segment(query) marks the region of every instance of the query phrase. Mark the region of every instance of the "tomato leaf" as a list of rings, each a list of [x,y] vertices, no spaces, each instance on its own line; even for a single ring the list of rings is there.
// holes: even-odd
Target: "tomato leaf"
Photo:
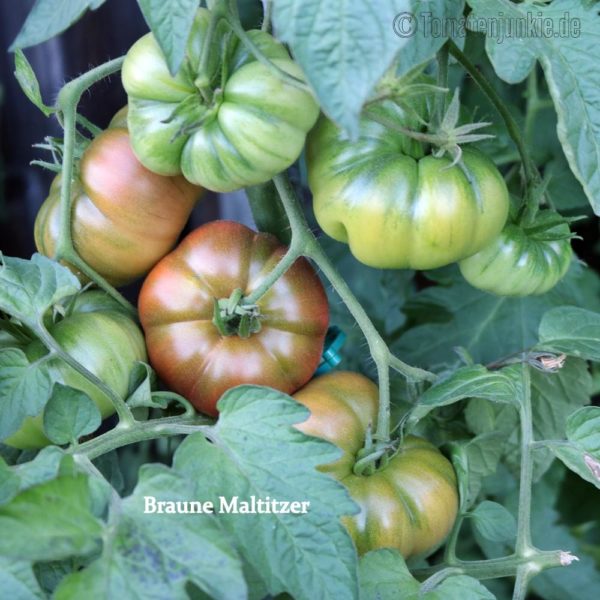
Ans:
[[[501,433],[492,431],[480,434],[468,441],[460,442],[454,442],[450,444],[452,460],[453,465],[457,474],[459,486],[460,506],[461,511],[466,511],[476,500],[481,488],[483,478],[494,473],[504,450],[504,437]]]
[[[473,9],[471,23],[476,28],[493,21],[500,26],[496,30],[503,38],[501,43],[491,35],[486,38],[486,50],[498,76],[508,83],[519,83],[529,74],[537,59],[541,63],[558,116],[557,132],[572,172],[581,183],[596,214],[600,214],[600,108],[597,101],[597,90],[600,85],[600,64],[593,58],[599,40],[600,20],[597,9],[591,4],[586,5],[578,0],[558,0],[546,5],[515,4],[507,0],[468,0]],[[518,19],[529,22],[544,21],[543,32],[539,32],[541,25],[534,26],[535,32],[526,31],[524,36],[515,35],[515,27],[510,35],[502,28]],[[541,35],[549,30],[551,34]]]
[[[82,475],[67,475],[32,487],[19,494],[8,503],[0,507],[0,528],[4,534],[0,538],[0,554],[17,559],[30,560],[56,560],[75,555],[80,556],[92,552],[98,548],[102,531],[101,524],[92,515],[90,511],[91,496],[87,477]]]
[[[600,407],[592,406],[579,409],[570,416],[567,422],[566,431],[568,443],[558,443],[550,441],[547,445],[552,452],[570,469],[600,489]]]
[[[0,439],[5,439],[17,431],[27,416],[34,416],[40,413],[50,396],[52,383],[44,363],[36,362],[31,364],[21,349],[10,348],[0,351]]]
[[[306,514],[262,513],[259,517],[228,512],[219,515],[220,523],[235,536],[238,549],[249,565],[251,572],[262,581],[267,592],[273,595],[286,591],[299,600],[337,597],[356,598],[356,554],[349,536],[339,520],[340,515],[354,513],[356,509],[345,488],[328,476],[315,470],[315,466],[335,461],[341,452],[328,442],[306,436],[291,426],[306,419],[309,411],[288,396],[269,388],[254,386],[240,386],[225,393],[218,403],[220,414],[218,422],[210,431],[211,444],[200,434],[189,436],[176,451],[173,468],[197,485],[197,496],[212,500],[218,507],[223,497],[228,504],[236,497],[239,504],[257,499],[273,499],[286,502],[310,502]]]
[[[431,592],[425,594],[421,593],[419,597],[428,600],[495,600],[495,596],[482,584],[477,579],[464,575],[452,576],[444,580]]]
[[[409,422],[414,423],[426,416],[429,412],[435,408],[451,404],[466,398],[475,397],[503,403],[514,403],[516,399],[516,391],[513,381],[502,372],[491,372],[481,365],[460,368],[446,379],[428,389],[418,400],[411,412]]]
[[[0,588],[5,598],[24,600],[40,600],[45,597],[35,576],[32,568],[32,564],[28,561],[16,560],[6,557],[0,556]]]
[[[44,431],[50,440],[56,444],[66,444],[76,441],[79,437],[93,432],[100,426],[101,416],[98,408],[88,395],[81,391],[56,382],[53,387],[52,392],[44,411],[43,420]]]
[[[464,45],[465,30],[460,31],[456,27],[454,32],[450,27],[445,27],[450,23],[458,23],[462,16],[464,8],[464,0],[417,0],[412,3],[412,10],[408,13],[397,14],[394,19],[393,27],[396,34],[400,37],[408,36],[409,41],[402,49],[398,56],[399,74],[403,75],[415,67],[432,59],[448,38],[447,33],[453,34],[454,41],[460,46]]]
[[[539,329],[539,348],[552,351],[559,352],[593,361],[600,361],[600,313],[590,311],[575,307],[560,307],[548,311],[542,318]]]
[[[8,502],[18,493],[20,485],[20,480],[18,476],[6,463],[4,459],[0,458],[0,505]]]
[[[190,33],[198,5],[198,0],[138,0],[138,4],[147,23],[157,40],[160,47],[163,52],[172,75],[177,73],[182,63],[184,57],[186,44]]]
[[[427,582],[421,583],[412,576],[400,554],[394,550],[385,549],[370,552],[362,557],[360,563],[360,600],[494,600],[494,596],[481,584],[476,579],[466,576],[451,576],[445,579],[433,589],[429,589]]]
[[[559,439],[563,437],[568,418],[575,411],[590,402],[591,390],[591,379],[586,362],[572,357],[557,373],[550,374],[531,370],[531,396],[534,438],[541,441]],[[496,433],[502,437],[505,459],[509,467],[516,473],[520,467],[520,435],[518,414],[514,407],[505,405],[487,403],[487,409],[482,414],[481,401],[476,399],[470,401],[465,414],[470,430],[477,434]],[[534,480],[539,479],[552,463],[553,457],[549,450],[539,447],[533,455],[534,469]],[[514,370],[522,368],[516,365],[505,370]]]
[[[54,479],[59,473],[62,461],[65,455],[61,449],[55,446],[49,446],[40,450],[33,460],[19,464],[14,467],[14,472],[18,475],[20,482],[19,490],[22,491],[31,487]]]
[[[482,537],[491,541],[511,541],[515,539],[517,527],[515,517],[503,506],[495,502],[485,500],[479,504],[468,516],[472,521],[474,526]]]
[[[411,42],[409,38],[397,37],[393,27],[395,15],[410,12],[411,6],[407,0],[396,0],[380,3],[375,11],[370,2],[323,2],[319,0],[305,0],[301,4],[296,0],[279,0],[273,4],[273,19],[275,31],[278,37],[290,45],[294,57],[303,69],[325,113],[353,136],[358,135],[358,119],[363,104],[371,93],[376,83],[389,67],[397,53]]]
[[[0,309],[27,325],[36,330],[43,314],[49,308],[60,300],[79,291],[81,285],[73,273],[58,263],[36,253],[31,260],[0,256]]]
[[[15,53],[15,76],[25,94],[32,103],[47,117],[54,112],[53,108],[45,104],[42,99],[38,80],[29,62],[21,50],[17,49]]]
[[[391,549],[383,549],[369,552],[362,557],[359,564],[360,600],[398,600],[418,597],[420,584],[411,574],[400,553]]]
[[[145,465],[140,471],[138,483],[132,495],[125,499],[110,517],[114,532],[100,557],[85,569],[66,577],[57,589],[55,599],[60,600],[83,597],[106,598],[120,597],[126,588],[132,597],[144,598],[150,589],[155,597],[179,599],[187,598],[186,584],[190,581],[215,600],[226,600],[246,597],[246,588],[240,563],[227,537],[213,514],[186,514],[171,512],[145,512],[151,501],[182,502],[198,501],[192,486],[193,480],[186,481],[164,465]]]
[[[61,33],[80,18],[88,9],[95,10],[103,4],[106,0],[62,0],[58,2],[54,0],[36,0],[36,1],[18,35],[9,48],[10,51],[30,47],[45,41]]]
[[[420,308],[416,316],[420,319],[438,319],[442,322],[423,322],[405,333],[392,346],[393,352],[411,364],[437,370],[456,367],[459,361],[458,357],[453,357],[449,349],[461,345],[473,358],[475,362],[486,364],[531,347],[538,342],[538,327],[543,316],[549,309],[561,306],[576,306],[600,312],[600,280],[594,272],[574,263],[563,280],[545,295],[520,298],[501,297],[477,290],[466,283],[453,277],[453,285],[430,287],[419,293],[410,307],[404,306],[407,312]]]

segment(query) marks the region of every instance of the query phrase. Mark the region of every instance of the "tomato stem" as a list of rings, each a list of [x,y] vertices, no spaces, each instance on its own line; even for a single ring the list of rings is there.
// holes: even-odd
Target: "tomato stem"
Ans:
[[[474,80],[499,113],[504,121],[508,133],[518,149],[522,162],[528,190],[535,188],[539,184],[541,179],[539,173],[535,164],[531,158],[519,127],[512,115],[500,97],[496,92],[493,87],[470,60],[451,39],[447,43],[449,52],[464,68]],[[529,193],[525,193],[525,198],[527,202]]]
[[[418,578],[429,578],[423,584],[420,591],[431,591],[445,579],[455,575],[467,575],[481,580],[515,576],[521,571],[526,571],[529,577],[546,569],[563,566],[567,566],[574,557],[567,553],[559,550],[549,551],[536,550],[527,556],[519,556],[515,554],[508,556],[494,559],[471,561],[457,561],[455,565],[449,567],[443,564],[413,570],[412,574]]]
[[[237,8],[236,2],[229,2],[229,12],[225,14],[225,19],[231,29],[257,61],[265,66],[276,76],[283,80],[284,82],[297,88],[310,93],[310,89],[306,83],[282,69],[265,55],[260,49],[252,40],[242,26]]]
[[[81,454],[86,456],[91,460],[118,448],[142,441],[180,435],[186,435],[199,432],[206,434],[215,421],[197,414],[192,416],[186,415],[160,418],[147,421],[136,421],[130,426],[124,427],[120,425],[107,432],[79,445],[76,450],[70,449],[71,454]]]
[[[435,379],[435,374],[410,366],[391,354],[388,347],[348,285],[338,272],[316,239],[307,222],[294,190],[286,174],[279,174],[273,180],[291,227],[292,235],[292,244],[289,252],[293,250],[293,255],[303,255],[313,260],[336,291],[358,324],[366,339],[373,359],[377,368],[379,384],[379,406],[377,428],[373,437],[376,443],[374,452],[388,446],[390,438],[390,404],[389,371],[390,367],[403,374],[407,379],[418,381]],[[255,301],[253,294],[247,299]],[[373,461],[377,459],[374,453]]]
[[[518,516],[517,521],[516,553],[521,556],[528,554],[532,551],[531,528],[531,508],[533,465],[531,445],[533,441],[531,397],[531,379],[529,367],[524,363],[521,368],[522,380],[522,392],[519,405],[521,434],[521,459]]]
[[[119,417],[120,421],[129,424],[133,423],[135,420],[128,405],[125,402],[116,392],[66,352],[62,348],[56,341],[48,331],[41,321],[37,327],[37,332],[42,342],[50,352],[54,354],[87,380],[94,385],[110,399]]]
[[[447,44],[444,44],[437,54],[438,69],[437,80],[437,86],[440,88],[448,88],[448,67],[449,53]],[[437,94],[434,98],[434,108],[435,128],[438,129],[442,122],[446,106],[446,94]]]
[[[75,250],[72,237],[71,224],[72,202],[71,188],[74,176],[74,162],[76,135],[77,107],[83,93],[90,87],[102,79],[120,70],[125,57],[121,57],[105,63],[87,72],[63,86],[58,97],[59,118],[64,130],[60,200],[60,230],[56,247],[56,260],[63,260],[79,269],[103,289],[133,316],[138,316],[135,308],[112,286],[83,260]]]

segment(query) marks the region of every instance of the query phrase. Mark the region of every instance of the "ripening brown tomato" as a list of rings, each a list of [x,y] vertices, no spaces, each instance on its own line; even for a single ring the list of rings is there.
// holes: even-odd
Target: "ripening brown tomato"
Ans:
[[[324,439],[338,446],[342,451],[342,457],[336,462],[319,467],[346,486],[351,496],[360,505],[360,513],[342,519],[361,554],[380,548],[396,548],[405,558],[429,553],[441,544],[448,534],[456,518],[458,507],[458,496],[456,475],[451,464],[434,445],[424,439],[410,435],[405,437],[388,463],[371,474],[356,474],[353,470],[359,451],[364,447],[367,427],[376,428],[378,409],[378,387],[367,378],[357,373],[336,371],[313,379],[293,396],[308,408],[312,416],[295,427],[306,434]]]
[[[214,416],[218,414],[216,403],[225,391],[240,384],[253,384],[269,386],[291,394],[308,381],[320,363],[329,315],[326,293],[315,271],[306,259],[300,257],[292,266],[256,303],[259,314],[260,330],[245,336],[220,331],[213,321],[216,300],[229,298],[235,289],[247,296],[260,285],[266,275],[275,267],[287,250],[273,235],[256,232],[236,222],[215,221],[200,227],[187,236],[176,249],[158,263],[145,279],[139,298],[139,310],[151,364],[169,387],[187,398],[199,411]]]
[[[142,166],[133,153],[125,123],[126,109],[121,109],[108,128],[97,136],[85,150],[79,165],[79,175],[73,182],[72,232],[75,249],[86,262],[113,285],[124,285],[144,275],[174,246],[202,190],[188,182],[181,176],[167,177],[155,174]],[[60,226],[60,174],[52,183],[49,195],[38,212],[34,232],[37,249],[45,255],[54,259]]]

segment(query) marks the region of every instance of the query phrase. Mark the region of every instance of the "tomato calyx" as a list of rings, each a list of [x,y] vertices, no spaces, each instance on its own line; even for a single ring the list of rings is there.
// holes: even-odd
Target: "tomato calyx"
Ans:
[[[388,465],[390,459],[397,451],[394,442],[389,442],[386,444],[378,444],[374,441],[372,433],[372,425],[369,425],[366,431],[365,438],[365,443],[362,449],[357,453],[356,460],[353,469],[353,473],[358,476],[370,476],[383,469]]]
[[[226,336],[231,336],[236,335],[245,339],[261,330],[261,317],[258,305],[244,303],[243,291],[239,288],[235,288],[229,298],[214,299],[213,323],[221,335]]]

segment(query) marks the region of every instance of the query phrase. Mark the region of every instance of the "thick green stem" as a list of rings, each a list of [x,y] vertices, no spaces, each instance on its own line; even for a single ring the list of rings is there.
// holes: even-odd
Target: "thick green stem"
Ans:
[[[83,261],[74,248],[71,229],[72,198],[71,189],[73,179],[74,155],[76,136],[77,106],[84,92],[95,83],[119,70],[123,64],[124,56],[103,64],[87,72],[66,84],[60,91],[57,103],[61,116],[61,120],[64,130],[63,155],[60,200],[60,231],[56,247],[56,260],[63,260],[79,269],[102,288],[132,314],[136,315],[135,308],[104,279]]]
[[[297,88],[310,93],[310,89],[305,82],[288,73],[267,57],[248,35],[241,23],[235,2],[229,2],[229,13],[224,16],[231,29],[257,61],[264,65],[272,73],[284,81],[284,82]]]
[[[87,369],[62,349],[56,341],[45,328],[42,323],[39,323],[37,332],[41,340],[48,350],[57,356],[72,368],[97,387],[110,399],[122,423],[130,424],[134,422],[134,418],[129,407],[121,397],[95,375]]]
[[[290,245],[291,241],[291,229],[284,209],[276,189],[272,181],[258,185],[247,187],[245,191],[247,195],[252,213],[257,229],[262,232],[267,232],[276,236],[283,245]]]
[[[391,354],[389,349],[364,310],[345,281],[339,274],[321,247],[310,229],[288,178],[284,175],[278,175],[273,179],[292,229],[292,247],[299,253],[312,259],[332,285],[354,318],[366,338],[370,351],[378,371],[380,401],[377,428],[374,437],[377,441],[375,452],[388,443],[390,438],[390,411],[389,368],[392,367],[411,379],[422,380],[431,380],[435,378],[433,374],[412,367]]]
[[[530,156],[518,125],[502,100],[491,85],[479,71],[466,55],[458,48],[455,43],[449,40],[448,47],[450,53],[465,69],[475,81],[499,113],[503,119],[508,132],[518,149],[523,166],[528,186],[534,186],[540,183],[540,176]]]
[[[453,525],[453,527],[448,537],[444,553],[444,563],[450,566],[454,565],[458,560],[456,556],[456,547],[460,530],[465,517],[464,513],[460,513],[457,517]]]
[[[458,561],[453,565],[449,567],[444,564],[413,570],[411,574],[420,579],[427,578],[443,572],[447,576],[459,574],[467,575],[482,580],[503,577],[515,576],[519,568],[524,567],[532,574],[550,568],[564,566],[570,561],[565,559],[565,553],[558,551],[536,551],[528,556],[519,556],[515,555],[494,559],[471,561]],[[438,583],[444,578],[438,574]]]
[[[280,277],[284,275],[287,271],[302,254],[302,252],[292,243],[283,257],[269,274],[253,292],[244,298],[244,304],[256,304]]]
[[[210,86],[212,73],[210,73],[208,68],[212,52],[218,51],[218,44],[214,43],[216,31],[219,23],[224,17],[224,9],[223,2],[216,2],[211,10],[209,24],[203,42],[197,71],[198,75],[195,81],[195,84],[199,90],[205,103],[209,105],[212,100],[212,90]]]
[[[112,430],[78,446],[72,453],[85,455],[92,460],[115,449],[141,441],[179,435],[186,435],[198,432],[206,433],[214,421],[199,415],[185,416],[168,417],[146,421],[137,421],[131,424],[120,423]]]
[[[438,71],[437,78],[437,86],[441,88],[448,88],[448,64],[449,56],[448,45],[444,44],[437,54]],[[446,94],[436,94],[434,101],[434,113],[436,121],[435,126],[436,130],[442,122],[445,112],[446,98]]]
[[[264,12],[263,21],[261,27],[261,31],[269,32],[271,28],[271,24],[273,8],[273,4],[272,0],[263,0],[263,8]]]
[[[532,479],[533,464],[531,450],[531,445],[533,441],[530,374],[528,366],[522,364],[522,381],[523,391],[520,404],[521,450],[521,461],[518,516],[517,523],[517,533],[515,551],[519,556],[526,556],[533,552],[531,536],[531,513]]]

